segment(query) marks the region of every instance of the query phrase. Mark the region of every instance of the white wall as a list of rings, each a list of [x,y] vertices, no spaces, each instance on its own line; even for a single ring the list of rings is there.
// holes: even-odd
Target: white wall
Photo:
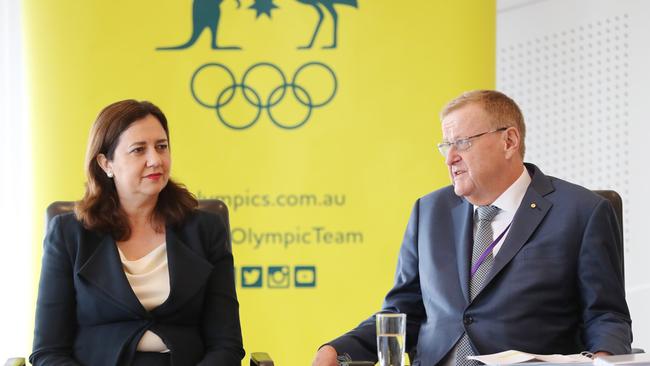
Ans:
[[[650,277],[645,271],[650,265],[650,246],[643,228],[649,215],[645,207],[650,207],[648,159],[650,155],[650,127],[647,110],[650,97],[650,1],[640,0],[498,0],[497,25],[497,87],[517,101],[522,108],[528,127],[526,160],[537,164],[545,173],[569,180],[592,189],[614,189],[623,196],[626,276],[627,297],[632,315],[635,347],[650,349],[650,311],[643,305],[650,304]]]
[[[32,308],[32,258],[31,253],[32,239],[31,163],[29,137],[29,127],[27,122],[23,59],[22,55],[20,17],[20,0],[0,0],[0,232],[2,236],[0,243],[0,329],[0,363],[4,363],[6,358],[16,356],[26,357],[30,352],[29,337],[33,317]]]

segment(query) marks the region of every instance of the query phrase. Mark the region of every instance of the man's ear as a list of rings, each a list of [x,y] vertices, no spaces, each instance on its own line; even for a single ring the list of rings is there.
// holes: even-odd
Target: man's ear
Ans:
[[[97,155],[96,160],[98,164],[106,174],[109,174],[109,171],[112,175],[112,168],[111,163],[105,155],[101,153]]]
[[[517,128],[513,127],[509,127],[505,132],[505,144],[506,158],[509,159],[516,155],[519,155],[519,150],[520,146],[521,138],[520,134]]]

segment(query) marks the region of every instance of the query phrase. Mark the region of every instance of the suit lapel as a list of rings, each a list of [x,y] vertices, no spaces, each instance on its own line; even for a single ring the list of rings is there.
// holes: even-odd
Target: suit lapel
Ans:
[[[512,225],[501,248],[495,258],[493,266],[485,282],[484,288],[488,287],[490,283],[498,274],[513,258],[524,245],[543,220],[552,206],[551,202],[543,197],[554,190],[549,178],[544,175],[537,167],[531,164],[526,164],[532,179],[530,184],[518,209],[513,219]]]
[[[463,295],[467,303],[469,303],[469,278],[471,255],[473,228],[473,207],[470,203],[463,199],[459,199],[460,203],[456,207],[452,209],[452,213],[454,226],[453,233],[460,233],[455,243],[457,265],[459,272],[460,286]]]
[[[152,313],[167,313],[172,312],[181,307],[197,293],[201,289],[205,287],[214,266],[203,257],[193,251],[178,237],[173,228],[168,227],[166,233],[168,263],[170,279],[170,294],[167,300],[157,308],[153,309]]]
[[[77,274],[94,286],[123,308],[139,316],[146,314],[146,311],[137,298],[130,285],[125,275],[115,242],[110,235],[105,235],[100,242],[94,251],[80,268]]]

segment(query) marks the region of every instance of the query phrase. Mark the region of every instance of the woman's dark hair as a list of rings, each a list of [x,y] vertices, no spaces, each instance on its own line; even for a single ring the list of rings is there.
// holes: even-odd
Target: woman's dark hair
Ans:
[[[131,230],[127,216],[121,207],[113,179],[108,178],[98,163],[97,158],[99,154],[104,154],[108,160],[112,160],[121,135],[132,123],[149,115],[153,116],[159,121],[165,132],[169,142],[169,132],[166,117],[158,107],[147,101],[124,100],[112,104],[104,108],[97,117],[90,131],[85,160],[85,170],[87,179],[85,193],[82,199],[76,203],[75,208],[76,217],[86,229],[109,233],[117,240],[127,240],[131,234]],[[157,225],[173,225],[181,223],[198,205],[196,198],[182,185],[174,182],[170,179],[159,195],[152,219]],[[157,227],[158,231],[163,227]]]

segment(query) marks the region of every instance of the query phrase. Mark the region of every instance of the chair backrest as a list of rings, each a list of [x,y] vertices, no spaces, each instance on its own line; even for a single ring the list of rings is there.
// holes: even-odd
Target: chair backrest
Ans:
[[[617,250],[619,255],[620,265],[622,272],[622,278],[624,278],[624,245],[623,222],[623,210],[622,205],[623,205],[621,196],[615,191],[611,190],[594,190],[593,192],[601,196],[609,201],[612,205],[616,214],[619,226],[620,232],[620,241]]]
[[[230,235],[229,216],[228,209],[225,203],[217,199],[202,199],[198,201],[198,208],[202,210],[216,214],[222,217],[229,235]],[[56,216],[64,213],[73,212],[75,201],[56,201],[47,206],[45,219],[46,227],[46,233],[51,220]],[[230,240],[228,240],[228,245],[231,246]],[[230,251],[231,247],[229,247]]]

